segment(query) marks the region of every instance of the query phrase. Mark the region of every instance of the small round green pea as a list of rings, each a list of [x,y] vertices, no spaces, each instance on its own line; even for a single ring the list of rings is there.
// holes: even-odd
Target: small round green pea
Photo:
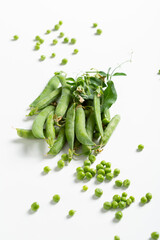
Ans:
[[[14,35],[13,38],[14,40],[18,40],[19,38],[19,36],[18,35]]]
[[[74,49],[73,54],[77,54],[79,51],[78,49]]]
[[[132,201],[133,203],[135,201],[135,197],[131,196],[129,197]]]
[[[68,154],[62,154],[61,156],[61,160],[62,159],[65,161],[69,160],[68,159]]]
[[[132,202],[132,201],[129,197],[126,201],[127,206],[130,206]]]
[[[117,180],[116,179],[115,184],[117,187],[121,187],[123,183],[121,180]]]
[[[61,64],[63,65],[67,64],[68,61],[65,57],[63,60],[62,58]]]
[[[113,201],[112,204],[112,208],[114,209],[118,208],[118,204],[119,205],[117,201]]]
[[[60,32],[59,36],[60,38],[64,37],[64,33],[62,32]]]
[[[117,168],[113,170],[115,171],[113,172],[114,176],[118,176],[120,173],[120,169]]]
[[[33,211],[37,211],[39,208],[39,204],[36,202],[35,202],[31,204],[31,210]]]
[[[93,28],[95,28],[99,25],[97,23],[93,23]]]
[[[109,123],[107,118],[103,118],[102,120],[102,124],[105,126]]]
[[[126,202],[122,201],[120,201],[119,204],[119,208],[124,209],[126,206]]]
[[[63,23],[60,19],[59,24],[60,25],[64,24]]]
[[[105,176],[105,170],[103,169],[99,169],[97,172],[98,175],[101,174],[104,176]]]
[[[44,40],[40,38],[39,40],[38,40],[40,44],[43,44],[44,42]]]
[[[54,53],[52,53],[51,56],[51,58],[55,58],[56,54]]]
[[[112,205],[112,203],[108,202],[104,202],[103,207],[106,211],[107,210],[111,209]]]
[[[51,32],[51,30],[47,30],[46,33],[46,34],[50,34]]]
[[[106,163],[106,168],[111,168],[111,163],[109,162]]]
[[[114,176],[113,175],[112,173],[107,173],[106,175],[106,179],[110,181],[112,180]]]
[[[106,164],[106,161],[104,160],[102,160],[100,164],[102,164],[105,168]]]
[[[70,44],[75,44],[76,43],[76,39],[74,38],[73,38],[70,40]]]
[[[65,162],[63,160],[59,160],[57,163],[58,168],[63,168],[65,166]]]
[[[44,61],[46,58],[46,56],[45,55],[41,55],[40,60],[40,61]]]
[[[53,199],[54,202],[58,203],[60,200],[60,196],[57,194],[55,194],[52,199]]]
[[[57,38],[56,40],[55,38],[52,42],[53,45],[56,45],[58,42]]]
[[[60,26],[61,25],[57,24],[54,26],[54,30],[59,30]]]
[[[103,182],[104,180],[104,176],[102,174],[98,174],[97,177],[97,181],[99,182]]]
[[[142,151],[144,149],[144,145],[140,144],[138,146],[138,151]]]
[[[85,173],[83,171],[79,171],[78,173],[77,171],[77,179],[79,180],[83,180],[85,176]]]
[[[73,216],[74,215],[76,211],[74,210],[70,210],[68,214],[69,216]]]
[[[114,235],[114,240],[120,240],[120,237],[116,235],[115,237]]]
[[[112,170],[110,169],[112,168],[106,167],[105,170],[106,175],[107,173],[111,173]]]
[[[147,198],[145,196],[141,198],[141,203],[143,204],[147,203]]]
[[[127,179],[123,181],[123,187],[128,188],[130,185],[130,181],[131,180]]]
[[[35,41],[39,41],[41,39],[40,36],[37,35],[35,38]]]
[[[96,188],[95,190],[95,194],[97,197],[101,197],[103,193],[103,190],[99,188]]]
[[[45,166],[43,169],[44,173],[49,173],[49,171],[51,171],[50,167],[49,166]]]
[[[117,211],[115,214],[115,218],[118,220],[119,220],[123,217],[123,213],[121,211]]]
[[[159,239],[159,233],[157,232],[152,232],[151,234],[151,238],[155,240]]]
[[[90,172],[94,178],[95,174],[96,176],[96,170],[92,168],[91,167]]]
[[[68,41],[70,40],[66,37],[65,37],[63,42],[66,43],[70,42]]]
[[[146,196],[146,197],[149,202],[152,198],[152,194],[151,193],[147,193]]]
[[[121,201],[127,202],[125,201],[127,200],[126,197],[121,197]]]
[[[125,192],[123,192],[122,195],[122,197],[127,197],[128,194]]]
[[[36,44],[34,48],[35,50],[39,50],[40,49],[40,45]]]
[[[88,186],[86,185],[83,186],[83,191],[87,191],[88,190]]]
[[[96,33],[97,35],[101,35],[102,34],[102,30],[101,29],[97,29]]]
[[[91,154],[90,156],[89,154],[89,159],[91,163],[94,163],[96,159],[96,156]]]
[[[83,171],[85,170],[81,167],[77,167],[76,170],[76,172]]]
[[[117,194],[113,196],[113,201],[120,202],[121,198],[121,196]]]
[[[86,172],[86,177],[89,181],[92,177],[92,174],[90,172]]]
[[[85,160],[84,162],[84,166],[90,166],[91,164],[90,160]]]
[[[91,172],[89,171],[91,170],[89,166],[84,166],[83,171],[84,169],[85,174],[87,172]]]
[[[101,164],[97,164],[96,167],[97,170],[102,169],[104,169],[104,166]]]

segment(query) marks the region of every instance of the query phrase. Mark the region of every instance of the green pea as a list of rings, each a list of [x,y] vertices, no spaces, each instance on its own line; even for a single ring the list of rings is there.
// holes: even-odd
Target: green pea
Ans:
[[[111,209],[112,205],[112,203],[108,202],[104,202],[103,207],[106,211],[107,210]]]
[[[90,172],[94,178],[95,174],[96,176],[96,170],[92,168],[91,167]]]
[[[127,202],[125,201],[127,200],[126,197],[121,197],[121,201]]]
[[[91,164],[90,160],[85,160],[84,162],[84,166],[90,166]]]
[[[96,188],[95,190],[95,194],[97,197],[101,197],[103,193],[103,190],[99,188]]]
[[[39,40],[38,40],[40,44],[43,44],[44,42],[44,40],[40,38]]]
[[[33,202],[35,203],[32,203],[31,207],[32,211],[37,211],[39,208],[39,204],[37,202]]]
[[[37,35],[35,38],[35,41],[39,41],[41,39],[40,36]]]
[[[138,151],[142,151],[144,149],[144,145],[140,144],[138,146]]]
[[[112,203],[112,208],[114,209],[118,208],[118,204],[119,206],[118,202],[114,201]]]
[[[112,169],[111,171],[111,168],[107,167],[104,169],[106,174],[109,173],[111,173]]]
[[[132,200],[133,203],[135,201],[135,197],[131,196],[130,195],[130,199]]]
[[[145,196],[141,198],[141,203],[143,204],[147,203],[147,198]]]
[[[14,40],[18,40],[19,38],[19,36],[18,35],[14,35],[13,38]]]
[[[97,172],[98,175],[101,174],[104,176],[105,176],[105,170],[103,169],[99,169]]]
[[[58,203],[60,200],[60,196],[57,194],[55,194],[52,199],[53,199],[54,202]]]
[[[51,58],[55,58],[56,54],[54,53],[52,53],[51,56]]]
[[[122,216],[123,218],[123,213],[121,211],[117,211],[115,214],[115,218],[118,220],[121,220]]]
[[[54,30],[59,30],[60,26],[61,25],[57,24],[54,26]]]
[[[51,30],[47,30],[46,33],[46,34],[50,34],[51,32]]]
[[[119,204],[119,208],[124,209],[126,206],[126,202],[122,201],[120,201]]]
[[[122,197],[127,197],[128,194],[125,192],[123,192],[122,195]]]
[[[50,173],[48,172],[51,171],[50,167],[49,166],[45,166],[43,170],[45,174],[46,173]]]
[[[45,55],[41,55],[40,60],[40,61],[44,61],[46,58],[46,56]]]
[[[112,180],[114,176],[113,175],[112,173],[107,173],[106,175],[106,179],[110,181]]]
[[[90,172],[90,167],[88,166],[84,166],[83,171],[84,169],[85,174],[87,172]]]
[[[97,23],[93,23],[93,28],[95,28],[99,25]]]
[[[97,177],[97,181],[99,182],[103,182],[104,180],[104,176],[102,174],[98,174]]]
[[[57,163],[58,168],[63,168],[65,166],[65,162],[63,160],[59,160]]]
[[[85,176],[85,173],[83,171],[79,171],[77,174],[77,179],[79,180],[83,180]]]
[[[117,180],[116,179],[115,184],[117,187],[121,187],[123,183],[121,180]]]
[[[108,162],[104,165],[106,165],[106,168],[111,168],[111,164],[112,163]]]
[[[75,44],[76,43],[76,39],[74,38],[72,38],[70,42],[71,44]]]
[[[132,201],[129,197],[126,201],[127,206],[130,206],[132,202]]]
[[[88,190],[88,186],[84,185],[83,187],[83,191],[87,191]]]
[[[101,35],[102,34],[102,30],[101,29],[97,29],[96,33],[97,35]]]
[[[52,42],[53,45],[56,45],[58,42],[57,38],[56,40],[55,38]]]
[[[128,188],[130,185],[130,181],[131,180],[127,179],[123,181],[123,187]]]
[[[77,54],[79,51],[78,49],[74,49],[73,54]]]
[[[113,201],[120,202],[121,198],[121,196],[116,194],[116,195],[113,196]]]
[[[39,50],[40,49],[40,45],[38,45],[36,44],[34,48],[35,50]]]
[[[120,237],[116,235],[115,237],[114,235],[114,240],[120,240]]]
[[[68,41],[70,40],[66,37],[65,37],[63,42],[66,43],[70,42]]]
[[[32,130],[22,129],[16,128],[17,132],[17,135],[20,137],[28,139],[35,139],[37,138],[33,135]]]
[[[120,174],[120,170],[117,168],[113,170],[115,171],[113,172],[114,176],[118,176]]]
[[[151,193],[147,193],[146,196],[146,197],[149,202],[152,198],[152,194]]]
[[[64,37],[64,33],[62,32],[60,32],[59,36],[60,38]]]
[[[86,172],[86,177],[89,181],[92,177],[92,174],[90,172]]]
[[[151,238],[155,240],[159,239],[159,233],[157,232],[152,232],[151,234]]]
[[[63,65],[67,64],[68,61],[65,57],[63,60],[62,58],[61,65]]]
[[[76,172],[84,171],[85,170],[81,167],[77,167],[76,170]]]
[[[62,154],[61,157],[62,160],[67,161],[68,159],[68,154]],[[83,169],[83,168],[82,167],[82,169]]]
[[[106,162],[105,160],[102,160],[100,164],[101,164],[105,167],[107,163]]]
[[[97,164],[96,167],[97,170],[102,169],[104,169],[104,166],[101,164]]]
[[[64,24],[63,23],[60,19],[59,24],[60,25]]]
[[[90,156],[89,154],[89,159],[91,163],[94,163],[96,159],[96,156],[91,154]]]
[[[76,211],[74,210],[70,210],[68,214],[69,216],[73,216],[74,215]]]

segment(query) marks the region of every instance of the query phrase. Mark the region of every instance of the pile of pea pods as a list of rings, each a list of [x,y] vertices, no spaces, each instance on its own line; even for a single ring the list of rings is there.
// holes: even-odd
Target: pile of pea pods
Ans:
[[[111,119],[109,110],[112,105],[117,99],[117,94],[112,77],[116,76],[127,75],[123,73],[109,73],[110,69],[107,73],[100,71],[92,71],[86,72],[77,78],[67,77],[66,73],[62,72],[56,72],[52,78],[49,81],[42,92],[30,105],[30,112],[28,117],[34,115],[36,116],[34,121],[30,130],[17,128],[17,134],[21,137],[31,139],[45,139],[49,147],[48,155],[57,155],[62,149],[67,142],[69,147],[67,156],[69,161],[73,158],[73,155],[78,155],[77,151],[85,155],[97,154],[102,151],[103,148],[107,143],[120,120],[120,116],[116,115]]]

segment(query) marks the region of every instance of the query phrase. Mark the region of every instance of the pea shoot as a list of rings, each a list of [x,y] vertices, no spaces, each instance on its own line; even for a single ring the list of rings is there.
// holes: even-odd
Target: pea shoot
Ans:
[[[159,233],[157,232],[152,232],[151,234],[151,238],[155,240],[159,239]]]
[[[54,26],[54,30],[57,30],[55,31],[59,30],[60,26],[61,25],[57,24]]]
[[[57,194],[55,194],[52,199],[53,199],[54,202],[57,203],[60,201],[60,196]]]
[[[115,214],[115,218],[118,220],[121,220],[122,216],[123,218],[123,213],[121,211],[117,211]]]
[[[57,163],[58,168],[62,169],[65,165],[65,162],[63,160],[59,160]]]
[[[103,169],[99,169],[97,172],[97,174],[101,174],[101,175],[105,176],[105,170]]]
[[[88,190],[88,186],[86,185],[84,185],[82,189],[84,190],[82,191],[87,191]]]
[[[130,185],[130,181],[131,180],[127,179],[123,181],[123,187],[128,188]]]
[[[64,33],[62,32],[60,32],[59,36],[60,38],[64,37]]]
[[[70,210],[68,214],[68,215],[72,217],[74,215],[76,211],[74,210]]]
[[[64,43],[68,43],[69,41],[69,40],[66,36],[63,41]]]
[[[55,38],[52,42],[53,45],[56,45],[58,42],[57,38],[56,40]]]
[[[13,41],[14,39],[15,41],[19,39],[19,36],[18,35],[14,35],[13,37]]]
[[[37,211],[39,208],[39,204],[37,202],[33,202],[35,203],[32,203],[31,208],[32,211]]]
[[[70,44],[75,44],[76,43],[76,39],[74,38],[73,38],[70,40]]]
[[[112,205],[112,203],[108,202],[104,202],[103,207],[106,211],[107,210],[111,209]]]
[[[44,61],[46,58],[46,56],[45,55],[41,55],[40,60],[40,61]]]
[[[138,146],[138,151],[142,151],[144,149],[144,145],[140,144]]]
[[[46,33],[46,34],[50,34],[51,32],[51,30],[47,30]]]
[[[79,51],[78,49],[74,49],[73,54],[77,54]]]
[[[68,61],[65,57],[63,60],[62,58],[61,65],[65,65],[69,62]]]
[[[101,35],[102,34],[102,30],[101,29],[97,29],[96,34],[97,35]]]
[[[121,187],[123,183],[121,180],[117,180],[116,179],[115,184],[117,187]]]
[[[119,175],[120,173],[120,171],[117,167],[116,170],[115,168],[113,173],[115,177]]]
[[[103,192],[103,190],[99,188],[96,188],[95,191],[95,196],[100,197],[102,196]]]
[[[53,52],[51,55],[51,58],[55,58],[56,56],[55,52],[54,54]]]
[[[129,197],[126,201],[127,206],[130,206],[132,202],[132,201]]]
[[[93,23],[93,26],[91,27],[95,28],[99,25],[97,23]]]
[[[46,173],[47,174],[48,173],[52,170],[51,169],[49,166],[45,166],[43,170],[45,174]]]

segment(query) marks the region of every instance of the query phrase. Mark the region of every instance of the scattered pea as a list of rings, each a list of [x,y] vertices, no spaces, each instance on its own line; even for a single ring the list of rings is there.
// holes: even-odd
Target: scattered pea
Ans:
[[[105,170],[103,169],[99,169],[97,172],[98,175],[101,174],[104,176],[105,176]]]
[[[99,25],[97,23],[93,23],[93,28],[95,28]]]
[[[111,173],[112,170],[110,169],[112,168],[106,167],[105,170],[106,175],[107,173]]]
[[[117,211],[115,214],[115,218],[118,220],[119,220],[123,217],[123,213],[121,211]]]
[[[78,49],[74,49],[73,53],[76,54],[80,51]]]
[[[102,193],[103,195],[103,190],[99,188],[96,188],[95,190],[95,194],[97,197],[101,197]]]
[[[106,211],[107,210],[111,209],[112,205],[112,203],[108,202],[104,202],[103,207]]]
[[[39,41],[41,39],[40,36],[37,35],[35,38],[35,41]]]
[[[18,35],[14,35],[13,38],[14,40],[18,40],[19,38],[19,36]]]
[[[37,211],[39,208],[39,204],[37,202],[33,202],[35,203],[32,203],[31,207],[32,211]]]
[[[126,206],[126,202],[122,201],[120,201],[119,204],[119,208],[124,209]]]
[[[97,181],[99,182],[103,182],[104,180],[104,176],[102,174],[98,174],[97,177]]]
[[[120,170],[117,168],[113,170],[115,171],[113,172],[114,176],[118,176],[120,174]]]
[[[63,23],[60,19],[59,24],[60,25],[64,24]]]
[[[96,176],[96,170],[92,168],[91,167],[90,172],[94,178],[95,174]]]
[[[49,166],[45,166],[43,170],[45,174],[46,173],[50,173],[48,172],[51,171],[50,167]]]
[[[77,179],[79,180],[83,180],[85,176],[85,173],[83,171],[79,171],[78,173],[77,171]]]
[[[83,171],[85,170],[81,167],[77,167],[76,170],[76,172]]]
[[[60,201],[60,196],[57,194],[53,196],[53,201],[57,203]]]
[[[102,160],[101,163],[105,168],[106,165],[107,164],[105,160]]]
[[[43,44],[44,42],[44,40],[40,38],[39,40],[38,40],[40,44]]]
[[[70,42],[70,44],[75,44],[76,43],[76,39],[74,38],[72,38]]]
[[[135,197],[131,196],[129,197],[132,201],[133,203],[135,201]]]
[[[117,194],[113,196],[113,201],[120,202],[121,198],[121,196]]]
[[[106,179],[110,181],[112,180],[114,176],[113,175],[112,173],[107,173],[106,175]]]
[[[96,167],[97,170],[102,169],[104,169],[104,166],[101,164],[97,164]]]
[[[127,206],[130,206],[132,202],[132,201],[129,197],[126,201]]]
[[[94,163],[96,159],[96,156],[91,154],[90,156],[89,154],[89,159],[91,163]]]
[[[147,198],[145,196],[141,198],[141,203],[143,204],[147,203]]]
[[[115,184],[117,187],[121,187],[123,183],[121,180],[117,180],[116,179]]]
[[[114,240],[120,240],[120,237],[116,235],[115,237],[114,235]]]
[[[125,201],[127,200],[126,197],[121,197],[121,201],[127,202]]]
[[[114,209],[118,208],[118,204],[119,205],[117,201],[113,201],[112,204],[112,208]]]
[[[65,37],[63,42],[66,43],[70,42],[68,41],[70,40],[66,37]]]
[[[53,45],[56,45],[58,42],[57,38],[56,40],[55,38],[52,42]]]
[[[87,191],[88,190],[88,186],[86,185],[83,186],[83,191]]]
[[[59,30],[60,26],[61,25],[57,24],[54,26],[54,30]]]
[[[86,172],[86,177],[89,181],[92,177],[92,174],[90,172]]]
[[[41,55],[40,60],[40,61],[44,61],[46,58],[46,56],[45,55]]]
[[[101,29],[97,29],[96,33],[97,35],[101,35],[102,34],[102,30]]]
[[[152,232],[151,234],[151,238],[155,240],[159,239],[159,233],[157,232]]]
[[[51,56],[51,58],[55,58],[56,54],[54,53],[52,53]]]
[[[59,160],[57,163],[58,168],[63,168],[65,166],[65,162],[63,160]]]
[[[109,162],[106,163],[106,168],[111,168],[111,163]]]
[[[64,33],[62,32],[60,32],[59,36],[60,38],[64,37]]]
[[[146,197],[149,202],[152,198],[152,194],[151,193],[147,193],[146,196]]]
[[[84,162],[84,166],[90,166],[91,164],[90,160],[85,160]]]
[[[70,210],[68,214],[69,216],[73,216],[74,215],[76,211],[74,210]]]
[[[144,149],[144,145],[140,144],[138,146],[138,151],[142,151]]]
[[[40,45],[36,44],[34,48],[35,50],[39,50],[40,49]]]
[[[46,34],[50,34],[51,32],[51,30],[47,30],[46,33]]]
[[[123,187],[128,188],[130,185],[130,181],[131,180],[127,179],[123,181]]]
[[[62,58],[61,64],[63,65],[67,64],[68,61],[65,57],[63,60]]]
[[[125,192],[123,192],[122,195],[122,197],[127,197],[128,194]]]

